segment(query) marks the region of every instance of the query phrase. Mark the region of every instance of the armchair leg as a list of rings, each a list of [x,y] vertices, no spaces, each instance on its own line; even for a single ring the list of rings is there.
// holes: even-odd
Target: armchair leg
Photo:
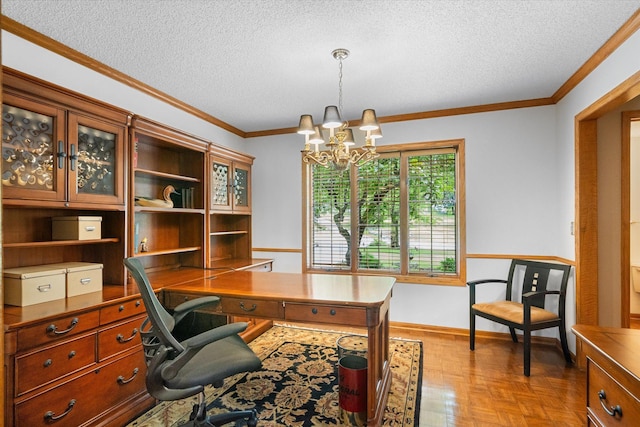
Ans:
[[[470,336],[469,334],[470,342],[470,350],[474,352],[475,346],[475,316],[472,312],[470,315]]]
[[[525,328],[523,337],[524,345],[524,375],[528,377],[530,376],[530,367],[531,345],[531,331]]]
[[[516,343],[518,342],[518,340],[515,328],[511,328],[511,327],[509,328],[511,336],[513,342]]]
[[[563,326],[559,326],[561,344],[565,359],[568,365],[573,363],[567,342],[567,337],[565,328]]]

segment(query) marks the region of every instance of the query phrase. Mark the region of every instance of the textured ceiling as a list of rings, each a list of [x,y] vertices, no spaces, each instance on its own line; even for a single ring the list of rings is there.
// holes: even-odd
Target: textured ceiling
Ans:
[[[87,0],[1,0],[3,14],[82,53],[201,110],[245,132],[297,126],[299,114],[310,113],[319,122],[325,105],[338,103],[338,62],[331,57],[332,50],[343,46],[352,52],[343,67],[343,102],[345,119],[358,119],[363,108],[375,108],[379,117],[501,102],[550,97],[575,72],[640,8],[640,0],[485,0],[450,1],[440,0]]]

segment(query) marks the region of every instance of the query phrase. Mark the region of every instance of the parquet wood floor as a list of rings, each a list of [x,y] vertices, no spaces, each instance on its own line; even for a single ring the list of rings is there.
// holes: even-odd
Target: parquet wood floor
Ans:
[[[586,427],[586,372],[580,370],[574,365],[567,366],[560,349],[550,345],[537,343],[532,344],[531,363],[531,377],[523,376],[523,343],[513,343],[507,333],[504,339],[476,337],[476,349],[472,353],[469,349],[469,339],[467,335],[390,326],[390,336],[423,341],[423,377],[420,408],[419,427]],[[338,329],[366,333],[363,329],[341,327]],[[323,328],[327,325],[299,324],[300,326]]]
[[[523,364],[522,343],[515,344],[508,340],[477,337],[475,351],[471,353],[467,336],[402,329],[392,327],[390,336],[422,340],[424,352],[422,393],[420,411],[420,427],[430,427],[533,426],[586,426],[586,373],[573,366],[567,366],[560,350],[548,345],[532,344],[531,376],[527,378],[522,374]]]

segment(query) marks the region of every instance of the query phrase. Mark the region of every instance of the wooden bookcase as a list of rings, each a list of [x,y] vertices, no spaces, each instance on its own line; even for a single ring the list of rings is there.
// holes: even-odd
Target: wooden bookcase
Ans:
[[[134,117],[131,128],[131,152],[132,164],[130,178],[130,231],[129,252],[131,256],[142,257],[146,270],[156,270],[185,266],[200,267],[205,266],[205,199],[206,175],[205,164],[208,142],[193,136],[140,117]],[[163,192],[168,186],[172,186],[176,193],[170,196],[172,206],[145,206],[140,198],[158,200],[159,205],[166,198]]]
[[[118,335],[134,337],[144,316],[144,307],[121,261],[128,256],[140,257],[146,270],[154,273],[158,283],[169,283],[177,272],[170,270],[185,266],[217,269],[219,274],[235,270],[271,271],[271,260],[251,259],[251,167],[253,158],[202,139],[4,67],[3,102],[3,251],[2,268],[8,268],[77,261],[103,264],[103,290],[24,307],[4,306],[5,425],[48,425],[55,415],[65,425],[122,425],[154,403],[144,387],[144,360],[139,339],[118,340]],[[53,240],[52,219],[62,216],[101,216],[101,238],[93,240]],[[242,318],[252,324],[243,337],[249,341],[271,325],[271,321]],[[213,184],[229,203],[225,207],[212,202]],[[170,185],[177,193],[169,197],[174,206],[164,204],[163,191]],[[197,319],[203,328],[225,319]],[[68,364],[69,349],[78,347],[78,357]],[[212,181],[214,164],[225,178]],[[90,388],[96,382],[110,384],[107,388]],[[49,331],[51,324],[66,332],[58,334]],[[43,362],[47,358],[59,360],[53,364]]]

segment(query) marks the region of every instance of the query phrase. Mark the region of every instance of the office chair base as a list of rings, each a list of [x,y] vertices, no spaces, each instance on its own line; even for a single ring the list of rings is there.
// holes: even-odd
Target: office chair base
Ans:
[[[256,427],[258,420],[256,410],[235,411],[203,417],[198,417],[198,414],[202,412],[202,406],[195,404],[191,416],[190,421],[185,424],[181,425],[181,427],[197,427],[222,426],[231,422],[236,421],[236,426]]]

